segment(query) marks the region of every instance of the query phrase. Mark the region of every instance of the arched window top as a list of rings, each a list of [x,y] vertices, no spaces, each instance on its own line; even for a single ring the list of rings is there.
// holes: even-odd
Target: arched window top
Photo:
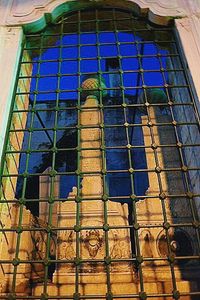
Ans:
[[[159,26],[154,24],[149,20],[145,14],[140,14],[132,10],[122,9],[114,8],[116,9],[101,7],[97,9],[94,8],[84,9],[68,13],[64,13],[60,16],[53,22],[49,22],[42,30],[43,31],[38,33],[38,37],[42,36],[47,40],[49,44],[55,42],[59,34],[66,35],[72,33],[76,34],[81,33],[97,33],[101,31],[109,31],[116,32],[120,31],[125,33],[134,34],[135,36],[135,42],[138,39],[142,39],[146,41],[153,41],[159,44],[163,47],[169,47],[169,44],[165,43],[164,45],[163,41],[171,41],[171,34],[169,30],[167,31],[173,24],[172,20],[168,25],[164,24]],[[37,43],[37,32],[35,38],[31,40],[33,43]],[[25,32],[29,35],[26,31],[26,25],[25,28]]]
[[[61,0],[47,1],[42,4],[42,0],[38,5],[37,1],[31,1],[27,0],[25,4],[23,1],[19,1],[14,0],[11,11],[9,15],[5,17],[6,25],[24,25],[26,32],[37,32],[43,29],[46,25],[50,23],[54,23],[57,19],[59,17],[65,13],[67,13],[81,9],[97,8],[108,7],[112,8],[113,6],[117,8],[123,9],[127,9],[136,13],[140,15],[146,16],[150,21],[156,24],[164,25],[168,24],[171,19],[179,17],[185,16],[187,11],[184,5],[176,2],[169,0],[166,4],[160,1],[152,1],[142,0],[128,1],[126,0],[122,1],[118,0],[114,1],[108,0],[92,1],[73,1],[69,0],[67,1]]]
[[[117,94],[121,96],[120,87],[126,96],[134,96],[136,92],[144,86],[154,86],[160,88],[165,84],[159,71],[161,62],[165,68],[170,55],[176,55],[177,51],[173,34],[173,28],[166,26],[156,26],[152,24],[144,18],[129,11],[107,8],[97,9],[83,10],[64,15],[58,19],[56,23],[48,26],[41,32],[37,34],[27,34],[25,51],[29,54],[33,69],[33,74],[37,75],[38,65],[42,76],[49,75],[55,78],[41,78],[33,77],[31,84],[31,91],[34,92],[36,82],[45,89],[51,80],[56,85],[55,77],[59,75],[62,77],[59,83],[61,90],[67,90],[63,97],[74,99],[78,99],[78,92],[81,97],[81,83],[88,77],[99,77],[104,78],[107,89],[106,94],[110,97]],[[56,88],[51,86],[54,91],[51,95],[55,101],[56,96],[55,92]],[[141,75],[144,70],[149,71],[142,76]],[[68,80],[71,84],[66,84]]]

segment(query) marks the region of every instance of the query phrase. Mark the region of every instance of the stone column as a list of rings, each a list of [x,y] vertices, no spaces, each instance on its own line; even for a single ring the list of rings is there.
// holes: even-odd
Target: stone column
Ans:
[[[43,173],[43,174],[47,174],[46,176],[40,176],[39,192],[39,196],[40,200],[45,200],[44,202],[40,202],[39,205],[39,217],[44,223],[48,224],[49,220],[49,205],[48,200],[50,196],[51,192],[51,177],[48,175],[50,171],[51,171],[51,167],[48,167]],[[60,176],[56,176],[54,180],[53,189],[54,192],[53,197],[56,199],[60,198],[59,197],[60,181]],[[51,219],[51,225],[55,227],[57,226],[57,210],[58,202],[56,201],[53,205]]]
[[[76,269],[73,261],[75,257],[88,261],[81,264],[78,268],[78,280],[79,292],[84,295],[97,294],[106,294],[108,278],[106,272],[106,266],[103,261],[107,254],[112,259],[128,259],[132,256],[131,251],[130,234],[128,229],[123,227],[128,225],[128,210],[126,204],[122,205],[119,203],[108,201],[107,216],[109,225],[105,224],[103,194],[102,164],[101,141],[101,132],[100,125],[102,120],[97,98],[94,96],[88,96],[81,108],[80,117],[80,125],[83,126],[80,133],[80,170],[82,177],[80,195],[82,200],[78,205],[75,200],[77,195],[77,189],[75,186],[65,202],[59,203],[58,212],[58,227],[67,227],[57,232],[58,243],[57,246],[57,258],[61,261],[57,266],[53,278],[53,283],[48,285],[48,292],[50,295],[63,294],[73,294],[75,291],[76,274]],[[136,293],[138,288],[136,282],[135,273],[132,262],[119,262],[108,265],[110,276],[111,288],[113,293],[119,294]],[[106,225],[109,230],[109,226],[122,226],[121,229],[111,229],[106,232],[102,227]],[[73,229],[78,225],[82,227],[88,227],[88,229],[84,229],[77,233]],[[41,286],[37,285],[33,292],[38,296],[41,291]],[[108,236],[109,244],[106,252],[106,233]],[[80,220],[79,225],[76,220],[78,211]],[[95,260],[103,260],[99,263]],[[76,238],[78,242],[78,247],[77,249]],[[65,260],[64,264],[61,260]]]
[[[147,167],[149,171],[148,175],[149,179],[149,188],[147,192],[147,196],[152,197],[141,200],[136,204],[138,223],[144,226],[152,226],[148,228],[143,228],[139,230],[140,245],[141,253],[144,258],[164,258],[160,260],[147,261],[142,264],[143,275],[145,283],[145,290],[147,294],[153,292],[149,283],[154,281],[157,285],[157,292],[164,293],[169,293],[173,290],[172,279],[172,275],[169,262],[166,258],[169,254],[167,249],[166,232],[163,228],[163,223],[175,224],[178,223],[191,222],[191,213],[188,200],[181,197],[171,198],[170,195],[176,195],[184,194],[185,190],[181,171],[165,171],[162,169],[181,168],[181,162],[177,147],[172,147],[177,143],[171,117],[168,115],[162,115],[160,108],[150,106],[148,110],[148,117],[143,115],[142,119],[144,139],[144,144],[146,147],[153,146],[153,148],[146,148]],[[182,279],[183,275],[181,268],[175,263],[174,270],[176,278],[177,288],[184,292],[190,291],[190,282]],[[168,231],[170,239],[170,246],[172,255],[176,254],[176,248],[181,246],[174,238],[174,233],[175,229],[172,226]],[[193,276],[190,268],[184,267],[185,271],[190,274],[191,282]],[[146,126],[149,120],[152,123],[153,127]],[[155,126],[160,123],[169,124],[164,126]],[[160,145],[172,145],[169,147],[160,147]],[[164,217],[164,210],[166,214],[166,221]],[[153,134],[153,140],[150,131],[151,129]],[[191,299],[189,296],[183,299]]]

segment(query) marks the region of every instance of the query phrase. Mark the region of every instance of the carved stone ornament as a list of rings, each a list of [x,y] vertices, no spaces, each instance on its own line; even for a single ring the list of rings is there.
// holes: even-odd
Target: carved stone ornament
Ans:
[[[128,246],[129,244],[130,246],[130,240],[129,236],[125,234],[123,237],[123,239],[119,237],[122,235],[116,230],[113,233],[113,237],[112,237],[114,244],[113,242],[113,246],[111,249],[111,257],[115,259],[128,258],[132,257],[131,256],[131,252]]]
[[[6,1],[9,3],[4,5],[6,6],[1,8],[2,12],[1,11],[2,16],[6,14],[4,19],[7,25],[15,25],[26,24],[31,23],[37,21],[43,24],[40,19],[44,18],[44,14],[49,14],[51,19],[55,16],[58,17],[61,12],[67,12],[81,8],[94,7],[97,5],[106,4],[106,6],[124,8],[134,10],[143,14],[147,14],[152,22],[159,23],[165,23],[169,20],[165,17],[178,17],[185,16],[190,8],[190,3],[186,4],[184,0],[167,0],[169,1],[161,0],[122,0],[81,0],[77,1],[67,0],[14,0],[12,1]],[[12,8],[7,9],[6,5],[8,5]]]
[[[194,253],[191,236],[184,230],[180,229],[176,229],[173,231],[169,232],[169,238],[168,236],[169,241],[168,242],[166,234],[164,230],[159,233],[157,240],[157,244],[159,255],[162,257],[166,257],[169,255],[169,251],[171,252],[170,253],[178,257],[179,256],[190,256],[194,255]],[[187,258],[186,260],[182,260],[176,261],[176,263],[183,264],[188,262]]]
[[[64,259],[73,260],[76,255],[74,249],[73,244],[75,240],[75,233],[72,231],[71,230],[69,234],[68,237],[66,233],[61,234],[63,233],[61,232],[57,242],[58,244],[58,259]]]
[[[103,236],[104,235],[100,234],[100,231],[95,229],[91,229],[86,231],[85,235],[82,235],[82,240],[84,244],[84,246],[88,251],[90,256],[93,258],[96,256],[99,250],[102,246],[103,242]]]

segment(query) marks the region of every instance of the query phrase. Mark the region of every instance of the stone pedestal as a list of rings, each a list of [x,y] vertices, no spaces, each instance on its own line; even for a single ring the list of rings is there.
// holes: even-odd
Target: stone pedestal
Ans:
[[[83,296],[100,295],[106,296],[110,288],[114,295],[132,295],[139,294],[141,290],[141,283],[137,272],[133,264],[129,260],[132,256],[127,205],[109,201],[105,197],[102,174],[103,164],[101,149],[101,116],[96,98],[89,96],[82,108],[80,115],[80,122],[83,127],[80,131],[80,188],[74,187],[64,202],[58,202],[54,203],[52,218],[52,224],[55,229],[56,241],[56,257],[57,261],[51,282],[47,282],[47,295],[52,296],[71,296],[77,293]],[[174,289],[171,270],[167,257],[168,253],[163,253],[159,243],[167,233],[163,228],[163,223],[175,223],[191,221],[190,211],[187,200],[183,198],[172,199],[169,195],[185,193],[181,172],[177,171],[167,172],[162,169],[180,167],[180,160],[177,148],[172,153],[170,148],[159,148],[160,144],[176,144],[173,126],[168,126],[165,131],[153,125],[153,140],[148,127],[143,128],[145,146],[154,145],[151,149],[146,147],[146,154],[149,173],[149,188],[147,192],[147,198],[136,203],[137,222],[144,228],[139,229],[139,247],[144,260],[141,266],[144,287],[144,291],[149,295],[154,294],[172,293]],[[19,260],[25,260],[30,259],[34,261],[33,265],[20,263],[17,268],[15,291],[18,295],[26,295],[31,294],[40,297],[44,290],[44,265],[36,261],[45,259],[47,255],[47,232],[38,229],[47,227],[48,222],[49,204],[45,201],[40,204],[40,218],[33,217],[27,209],[23,208],[23,219],[21,224],[23,228],[35,227],[35,231],[22,231],[20,240]],[[175,274],[177,290],[187,293],[196,288],[197,268],[185,265],[184,269],[175,264],[173,268]],[[12,261],[15,257],[16,242],[18,233],[16,231],[7,233],[3,241],[6,251],[2,253],[1,259],[6,259]],[[14,266],[10,263],[4,265],[4,274],[0,274],[2,282],[0,287],[2,295],[12,291]],[[50,195],[50,186],[49,177],[44,175],[40,180],[40,200],[47,200]],[[155,108],[150,108],[151,123],[170,123],[170,116],[162,116]],[[12,219],[7,222],[7,226],[11,228],[18,226],[20,206],[13,205],[10,212]],[[54,181],[54,197],[59,197],[60,184],[58,175]],[[174,229],[170,227],[169,231],[171,254],[176,243],[173,239]],[[145,115],[142,119],[143,125],[149,120]],[[168,300],[172,297],[158,297],[158,300]],[[30,278],[35,283],[30,290]],[[191,300],[191,296],[184,296],[183,300]],[[50,245],[50,252],[54,251]],[[110,263],[110,259],[117,260]],[[132,299],[139,299],[133,295]],[[123,300],[130,299],[124,296]],[[165,239],[162,244],[167,244]]]
[[[25,261],[32,258],[33,243],[31,237],[30,231],[16,232],[18,226],[20,210],[22,210],[22,218],[20,227],[22,227],[25,229],[30,227],[33,220],[30,211],[25,209],[26,208],[21,208],[17,205],[10,205],[10,214],[12,218],[11,222],[8,218],[7,227],[13,229],[13,231],[9,231],[4,233],[2,240],[2,250],[0,260],[7,260],[8,262],[1,265],[2,270],[4,275],[4,280],[1,282],[2,286],[2,293],[11,292],[13,287],[14,287],[15,292],[21,295],[27,295],[30,291],[29,281],[31,276],[32,269],[31,264],[27,263],[22,263],[21,261]],[[19,264],[15,264],[11,263],[17,258],[19,261]],[[17,245],[18,244],[19,250],[17,250]]]

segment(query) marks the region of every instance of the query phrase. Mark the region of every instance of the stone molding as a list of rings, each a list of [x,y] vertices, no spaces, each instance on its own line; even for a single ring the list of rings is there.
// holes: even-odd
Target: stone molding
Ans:
[[[0,96],[0,156],[1,156],[6,130],[6,126],[9,115],[10,108],[13,90],[14,87],[18,64],[20,54],[21,44],[22,39],[23,35],[22,28],[20,27],[0,27],[0,38],[1,42],[0,51],[0,79],[1,77],[0,86],[1,91]]]
[[[37,21],[41,23],[40,21],[43,17],[45,13],[46,14],[54,15],[56,10],[59,10],[59,6],[63,6],[62,10],[66,11],[70,10],[73,5],[74,10],[79,7],[87,7],[91,6],[104,4],[113,7],[113,5],[123,8],[129,8],[136,11],[139,11],[144,14],[147,14],[150,20],[155,23],[160,24],[165,24],[169,21],[169,17],[173,18],[177,18],[183,17],[192,13],[200,12],[200,2],[197,0],[150,0],[85,0],[18,0],[1,0],[0,9],[0,16],[2,16],[0,23],[2,25],[13,26],[24,24],[32,23]]]
[[[199,100],[200,98],[200,90],[199,73],[200,51],[200,19],[198,16],[192,15],[192,16],[181,19],[179,19],[175,20],[175,23],[177,30],[182,46],[183,51],[187,60],[186,66],[188,70],[191,75],[196,91],[195,91],[198,97]],[[200,112],[200,104],[198,99],[196,102],[199,110]]]

